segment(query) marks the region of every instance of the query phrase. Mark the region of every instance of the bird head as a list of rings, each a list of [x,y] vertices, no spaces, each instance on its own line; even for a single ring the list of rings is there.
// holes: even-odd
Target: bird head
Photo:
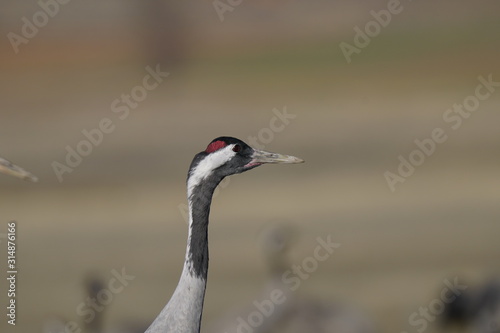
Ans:
[[[189,178],[194,178],[195,184],[211,175],[220,180],[230,175],[244,172],[266,163],[300,163],[304,162],[302,159],[292,156],[275,153],[254,149],[244,142],[238,139],[231,137],[218,137],[210,142],[206,149],[195,156],[190,168]]]

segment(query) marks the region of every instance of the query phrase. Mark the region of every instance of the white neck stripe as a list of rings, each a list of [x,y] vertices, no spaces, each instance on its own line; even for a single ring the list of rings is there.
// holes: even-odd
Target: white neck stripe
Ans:
[[[209,154],[201,161],[199,163],[192,171],[188,180],[188,197],[191,195],[193,188],[206,178],[211,175],[214,170],[222,165],[227,162],[237,154],[231,149],[234,147],[234,143],[227,146]]]

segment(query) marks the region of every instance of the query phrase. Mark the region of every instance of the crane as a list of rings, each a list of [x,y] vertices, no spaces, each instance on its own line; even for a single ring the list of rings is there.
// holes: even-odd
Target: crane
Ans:
[[[218,137],[210,142],[205,150],[195,155],[189,169],[187,180],[187,193],[189,212],[189,227],[186,254],[183,268],[179,282],[171,298],[145,333],[199,333],[206,287],[208,268],[208,230],[210,206],[214,190],[225,177],[247,171],[266,163],[301,163],[305,161],[296,157],[263,151],[254,149],[242,141],[232,137]]]
[[[38,178],[29,172],[20,167],[5,159],[0,157],[0,172],[26,180],[37,182]]]

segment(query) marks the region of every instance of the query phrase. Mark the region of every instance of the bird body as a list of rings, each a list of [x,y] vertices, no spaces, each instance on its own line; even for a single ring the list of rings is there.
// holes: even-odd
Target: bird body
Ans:
[[[265,163],[300,163],[304,161],[295,157],[262,151],[253,149],[241,140],[230,137],[220,137],[213,140],[205,150],[195,155],[188,172],[187,183],[187,193],[189,212],[189,229],[185,260],[183,268],[179,282],[170,300],[145,333],[199,333],[206,287],[208,268],[208,230],[210,207],[214,191],[218,184],[227,176],[247,171]]]

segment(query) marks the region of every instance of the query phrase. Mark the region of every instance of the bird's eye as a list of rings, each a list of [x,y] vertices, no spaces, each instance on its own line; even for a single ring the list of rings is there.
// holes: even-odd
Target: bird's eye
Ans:
[[[240,152],[242,148],[241,145],[237,144],[231,149],[235,152]]]

